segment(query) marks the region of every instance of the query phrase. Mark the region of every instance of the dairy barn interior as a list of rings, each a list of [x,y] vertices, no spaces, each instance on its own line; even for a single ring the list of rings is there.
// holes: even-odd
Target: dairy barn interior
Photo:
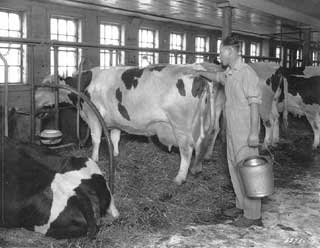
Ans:
[[[313,0],[91,0],[0,0],[0,68],[1,126],[1,204],[0,247],[222,247],[320,247],[320,170],[319,166],[320,112],[320,1]],[[220,49],[223,40],[230,35],[237,37],[241,61],[248,64],[258,76],[263,99],[260,105],[259,161],[265,161],[256,167],[260,174],[250,174],[246,190],[270,187],[267,195],[252,197],[261,199],[261,225],[241,227],[232,224],[239,216],[232,217],[224,215],[224,210],[235,206],[235,192],[228,170],[224,100],[218,105],[217,89],[224,93],[224,88],[214,81],[198,76],[199,71],[214,72],[228,70],[221,65]],[[50,231],[59,224],[53,221],[64,221],[79,212],[72,212],[70,199],[79,193],[73,185],[74,178],[65,172],[50,168],[50,159],[54,156],[58,162],[69,157],[95,157],[93,149],[99,133],[103,132],[96,164],[109,185],[119,216],[95,216],[94,231],[87,226],[79,236],[68,235],[69,225],[63,230],[65,236],[52,237],[53,232],[42,230],[46,222]],[[177,181],[182,147],[175,143],[181,133],[187,137],[197,134],[201,133],[193,145],[201,139],[211,141],[213,132],[217,138],[209,156],[199,156],[203,167],[201,172],[192,173],[192,163],[198,159],[197,151],[193,156],[186,180]],[[33,206],[28,222],[13,210],[40,195],[47,198],[38,198],[38,203],[49,213],[40,215]],[[205,103],[215,123],[210,132],[205,132],[206,113],[200,105]],[[35,188],[29,199],[11,188],[31,188],[43,179],[45,183]],[[40,172],[30,170],[33,161],[52,174],[53,179],[46,181]],[[13,177],[28,174],[28,180],[10,185],[9,175],[16,160]],[[87,197],[92,208],[99,208],[98,201],[89,189]],[[54,204],[63,205],[55,220],[50,221],[55,211]],[[8,153],[8,142],[15,142],[16,153]],[[54,186],[59,176],[65,179],[55,191]],[[18,199],[14,206],[8,203],[11,196]],[[120,138],[118,155],[113,143]],[[10,226],[10,218],[16,218],[18,224]],[[191,130],[195,125],[200,125],[200,131]],[[75,169],[70,175],[82,174]],[[244,164],[238,163],[239,173]],[[197,117],[188,119],[191,112]],[[278,77],[280,85],[273,84]],[[119,123],[111,118],[121,118]],[[82,219],[88,221],[89,217],[85,215]],[[68,210],[73,214],[62,214]]]

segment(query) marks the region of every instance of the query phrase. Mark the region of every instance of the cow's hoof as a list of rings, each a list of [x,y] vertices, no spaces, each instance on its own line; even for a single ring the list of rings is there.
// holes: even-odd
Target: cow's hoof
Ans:
[[[114,157],[118,157],[119,156],[119,152],[114,152],[113,155]]]
[[[179,177],[177,177],[174,179],[174,183],[178,185],[181,185],[185,183],[186,179],[183,179]]]
[[[201,172],[202,174],[202,166],[195,166],[191,168],[190,171],[193,176],[196,176],[200,174]]]
[[[88,230],[88,234],[87,234],[89,239],[95,239],[97,234],[99,230],[98,226],[96,225],[89,227]]]
[[[96,162],[99,162],[99,157],[95,156],[92,156],[91,159]]]

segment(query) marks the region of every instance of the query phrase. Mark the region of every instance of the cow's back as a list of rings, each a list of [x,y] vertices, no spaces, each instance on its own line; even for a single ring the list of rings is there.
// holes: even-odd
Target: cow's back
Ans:
[[[186,120],[191,122],[192,118],[187,116],[194,116],[195,106],[200,98],[194,85],[194,78],[186,74],[191,69],[187,67],[167,65],[160,68],[148,67],[143,69],[135,68],[113,68],[102,71],[94,77],[91,83],[87,89],[91,99],[95,104],[104,118],[109,127],[116,127],[131,133],[143,135],[152,135],[158,132],[165,133],[170,132],[173,136],[171,123],[177,128],[187,131],[190,127],[191,123],[185,123]]]

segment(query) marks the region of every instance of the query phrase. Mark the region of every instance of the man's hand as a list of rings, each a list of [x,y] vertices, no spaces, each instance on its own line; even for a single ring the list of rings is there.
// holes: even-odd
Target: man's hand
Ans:
[[[248,141],[247,139],[248,145],[250,147],[255,147],[259,146],[259,139],[258,134],[254,133],[250,133],[248,137]]]

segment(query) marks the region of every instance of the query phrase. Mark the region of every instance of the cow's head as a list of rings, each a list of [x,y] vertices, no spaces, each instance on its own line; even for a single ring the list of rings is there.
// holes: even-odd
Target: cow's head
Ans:
[[[38,87],[36,91],[35,92],[35,105],[36,111],[41,109],[41,108],[54,106],[55,102],[55,89],[53,88],[46,87]],[[63,89],[59,89],[59,103],[71,103],[69,96],[68,97],[69,93],[68,91]],[[49,75],[42,81],[40,85],[41,86],[41,84],[53,84],[54,82],[54,77],[53,75]],[[65,79],[59,76],[59,83],[60,85],[64,85],[66,84]]]

